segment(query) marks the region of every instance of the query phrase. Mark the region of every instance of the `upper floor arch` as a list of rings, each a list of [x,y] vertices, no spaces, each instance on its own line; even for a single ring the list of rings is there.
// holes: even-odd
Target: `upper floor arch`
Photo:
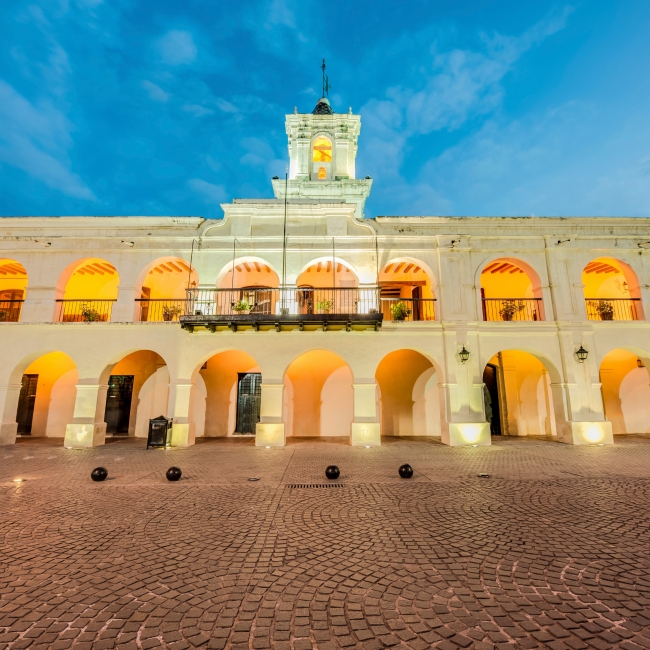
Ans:
[[[27,272],[21,263],[13,259],[5,258],[0,258],[0,322],[19,322],[21,310],[26,293],[28,282],[28,276]]]
[[[484,321],[532,321],[545,320],[544,313],[542,282],[540,276],[533,266],[519,258],[507,257],[497,257],[483,264],[479,271],[478,285],[480,288],[481,312]]]
[[[582,274],[582,280],[587,316],[587,320],[645,320],[644,315],[640,287],[637,275],[630,265],[618,259],[611,257],[599,257],[589,262],[584,268]]]
[[[325,256],[311,260],[303,266],[298,274],[296,281],[296,287],[330,288],[357,287],[359,283],[359,279],[353,267],[347,262],[336,256]]]
[[[252,256],[239,257],[225,265],[217,276],[216,283],[217,288],[221,289],[242,288],[275,288],[280,286],[280,278],[278,273],[272,265],[267,261],[259,257]]]
[[[399,257],[390,260],[381,270],[378,275],[378,283],[380,288],[381,310],[385,320],[408,320],[412,321],[435,320],[436,316],[435,304],[436,296],[436,290],[435,277],[430,267],[421,261],[410,257]]]

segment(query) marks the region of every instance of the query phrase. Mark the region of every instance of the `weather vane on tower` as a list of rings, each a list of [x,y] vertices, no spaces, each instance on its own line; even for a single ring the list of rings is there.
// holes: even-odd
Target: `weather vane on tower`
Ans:
[[[326,66],[325,60],[323,58],[321,67],[322,73],[322,97],[328,97],[328,93],[331,88],[328,77],[325,72]]]

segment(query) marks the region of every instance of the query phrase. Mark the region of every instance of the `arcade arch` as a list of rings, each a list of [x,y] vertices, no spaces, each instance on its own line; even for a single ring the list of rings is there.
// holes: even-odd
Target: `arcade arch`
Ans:
[[[483,321],[531,321],[544,320],[541,283],[539,276],[530,265],[520,260],[512,258],[499,258],[492,261],[482,269],[480,277],[481,300]]]
[[[137,283],[139,298],[135,298],[139,305],[140,321],[177,321],[184,310],[187,289],[198,287],[199,278],[195,269],[190,267],[189,263],[179,257],[164,257],[151,262],[141,273]]]
[[[117,300],[119,284],[119,276],[114,266],[105,260],[98,258],[86,258],[77,261],[67,267],[61,275],[57,284],[57,292],[64,297],[56,302],[58,306],[56,320],[63,322],[80,322],[109,321],[113,303]]]
[[[360,293],[357,289],[358,285],[358,277],[350,266],[345,262],[335,257],[323,257],[311,261],[300,273],[296,281],[296,298],[295,313],[304,314],[333,313],[358,313],[360,309]]]
[[[353,377],[350,367],[339,355],[327,350],[314,350],[301,355],[288,366],[284,376],[284,397],[283,418],[286,436],[307,437],[350,436],[353,417]]]
[[[441,414],[439,394],[439,386],[441,382],[439,371],[433,363],[421,353],[410,349],[401,349],[390,353],[381,360],[375,374],[380,393],[381,431],[384,436],[441,436]]]
[[[196,425],[196,436],[219,437],[246,435],[255,435],[256,425],[260,419],[261,385],[262,378],[259,365],[255,359],[247,353],[239,350],[227,350],[213,355],[204,362],[196,374],[195,388],[191,407]]]
[[[639,356],[630,351],[621,348],[610,351],[603,359],[600,366],[600,377],[605,417],[611,422],[614,434],[650,433],[650,378],[648,372],[648,363],[650,363],[650,355]]]
[[[149,350],[139,350],[127,354],[116,362],[108,365],[100,376],[100,384],[108,387],[106,392],[105,405],[99,404],[99,412],[103,414],[107,435],[120,436],[147,437],[149,420],[161,415],[166,416],[169,392],[169,373],[165,360],[156,352]]]
[[[12,259],[0,258],[0,322],[18,322],[26,292],[28,281],[28,276],[26,271],[22,264]]]
[[[21,385],[17,400],[7,404],[5,408],[13,410],[17,426],[17,434],[22,436],[43,437],[64,437],[67,424],[72,421],[76,396],[76,385],[78,381],[78,372],[75,362],[66,354],[60,351],[52,351],[23,364],[23,369],[16,368],[13,375],[15,381]],[[4,421],[12,420],[6,412]]]
[[[528,352],[517,350],[503,350],[492,357],[487,363],[483,373],[485,413],[492,435],[523,436],[548,436],[557,437],[558,430],[562,431],[566,420],[557,371],[546,362]]]
[[[629,265],[611,257],[603,257],[590,261],[583,270],[582,278],[587,315],[588,320],[644,320],[639,282],[635,273]]]
[[[428,267],[416,259],[403,257],[392,260],[382,268],[379,274],[378,281],[380,287],[381,309],[385,320],[394,320],[398,312],[404,313],[407,321],[435,320],[435,282],[434,275]]]

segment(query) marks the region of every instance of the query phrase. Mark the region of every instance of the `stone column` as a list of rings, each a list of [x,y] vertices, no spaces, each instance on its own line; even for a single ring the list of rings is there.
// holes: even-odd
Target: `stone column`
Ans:
[[[16,417],[19,397],[21,388],[21,384],[5,384],[0,386],[0,413],[2,416],[0,423],[0,445],[15,444],[17,433],[17,426]]]
[[[118,299],[113,303],[110,322],[134,322],[136,320],[135,286],[120,286],[118,292]]]
[[[266,447],[285,447],[285,426],[283,422],[283,399],[284,383],[280,380],[273,382],[266,382],[261,384],[261,396],[260,421],[256,426],[256,434],[255,445]]]
[[[58,299],[62,299],[64,294],[54,286],[42,285],[30,285],[27,287],[25,300],[22,307],[20,318],[20,322],[41,323],[58,322],[59,311],[62,304],[55,301]]]
[[[183,383],[178,382],[169,384],[169,396],[167,418],[173,418],[172,431],[172,447],[187,447],[195,444],[195,424],[191,419],[191,413],[190,408],[192,392],[194,385],[192,382]]]
[[[351,435],[350,442],[352,446],[381,446],[381,427],[377,412],[376,381],[364,383],[357,383],[353,384],[354,397],[354,419],[351,425]]]
[[[73,422],[66,426],[64,442],[64,448],[86,448],[105,444],[106,424],[103,420],[105,408],[108,385],[100,384],[97,379],[80,379],[76,387],[76,395]]]

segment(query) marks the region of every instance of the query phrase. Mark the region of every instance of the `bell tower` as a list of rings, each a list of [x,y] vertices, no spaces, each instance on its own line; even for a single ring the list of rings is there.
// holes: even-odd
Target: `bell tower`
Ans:
[[[325,74],[323,61],[323,96],[319,99],[311,113],[298,113],[296,108],[293,114],[287,115],[285,120],[290,164],[286,192],[289,199],[293,198],[348,202],[357,203],[355,218],[362,218],[364,206],[372,185],[372,179],[356,179],[356,165],[357,143],[361,125],[360,115],[353,114],[351,107],[348,113],[335,113],[326,95],[329,88],[329,83]],[[274,197],[282,200],[285,195],[285,179],[273,179]]]

